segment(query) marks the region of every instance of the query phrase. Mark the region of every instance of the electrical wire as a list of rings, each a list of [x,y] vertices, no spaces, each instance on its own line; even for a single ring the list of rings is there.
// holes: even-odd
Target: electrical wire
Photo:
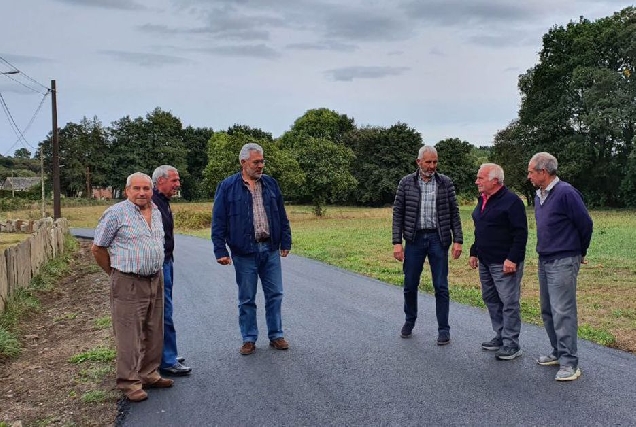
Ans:
[[[51,89],[46,86],[40,83],[21,71],[16,67],[8,61],[1,56],[0,55],[0,60],[24,77],[34,83],[40,86],[46,90],[48,91]]]
[[[15,147],[20,140],[21,140],[29,147],[34,150],[35,149],[26,139],[15,122],[11,113],[1,93],[0,94],[0,104],[1,104],[13,131],[17,134],[18,140],[8,149],[7,154]],[[44,97],[42,101],[36,112],[38,111],[43,103]]]
[[[8,74],[2,74],[4,75],[8,78],[19,84],[24,87],[34,92],[42,95],[43,94],[43,92],[25,84],[16,79],[10,75]],[[47,92],[44,93],[45,95]]]

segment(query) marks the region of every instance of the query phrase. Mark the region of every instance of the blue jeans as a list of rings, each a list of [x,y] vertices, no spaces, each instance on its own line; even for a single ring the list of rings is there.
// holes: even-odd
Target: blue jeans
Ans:
[[[173,366],[176,362],[178,351],[177,352],[176,333],[172,317],[173,313],[172,291],[173,285],[173,260],[163,262],[164,295],[163,337],[164,335],[161,368],[167,368]]]
[[[405,247],[403,268],[404,274],[404,310],[407,322],[414,324],[417,317],[417,305],[418,289],[425,260],[428,256],[436,302],[436,312],[439,334],[449,335],[450,327],[448,323],[449,309],[448,268],[448,247],[444,248],[441,243],[437,232],[416,232],[413,242],[407,242]]]
[[[523,273],[524,262],[518,263],[516,272],[512,274],[503,274],[503,263],[486,265],[480,261],[479,266],[479,273],[482,291],[482,297],[489,313],[493,329],[498,339],[502,340],[504,346],[510,346],[519,347],[519,336],[521,327],[520,306],[520,290]]]
[[[268,338],[272,340],[283,337],[281,313],[281,308],[283,295],[282,276],[279,250],[270,250],[269,242],[258,243],[258,252],[244,256],[232,255],[238,289],[239,324],[243,342],[256,342],[258,335],[256,295],[258,278],[260,278],[265,300],[265,315],[268,331]]]
[[[545,329],[548,335],[554,354],[558,358],[560,366],[572,366],[575,370],[578,366],[577,345],[578,321],[577,313],[576,292],[577,278],[581,262],[581,255],[548,261],[538,261],[538,275],[540,290],[541,311]]]

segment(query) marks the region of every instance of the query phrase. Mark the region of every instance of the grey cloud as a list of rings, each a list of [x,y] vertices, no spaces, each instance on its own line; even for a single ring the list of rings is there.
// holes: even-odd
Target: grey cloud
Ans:
[[[173,0],[174,4],[182,8],[187,8],[199,18],[206,21],[205,26],[218,31],[225,29],[274,29],[285,28],[319,35],[328,40],[338,40],[346,44],[352,41],[388,41],[403,40],[411,36],[417,23],[407,18],[403,12],[387,1],[371,3],[356,1],[338,4],[312,0],[250,0],[238,1],[224,0],[211,2],[202,0]]]
[[[527,46],[535,44],[540,44],[540,38],[538,37],[535,39],[528,37],[526,33],[515,31],[511,31],[509,32],[493,32],[490,34],[482,34],[469,36],[467,40],[469,43],[481,46],[496,48],[514,46]]]
[[[4,58],[8,61],[15,64],[30,64],[39,63],[52,62],[52,60],[48,58],[38,56],[14,54],[0,53],[0,57]]]
[[[413,33],[413,25],[409,25],[409,21],[402,16],[385,10],[373,9],[362,7],[358,8],[346,6],[333,6],[327,9],[323,19],[326,35],[331,38],[337,38],[346,40],[369,41],[390,41],[403,40],[409,38]]]
[[[396,56],[403,55],[404,53],[404,51],[400,50],[394,50],[389,52],[388,51],[387,55],[392,56]]]
[[[356,45],[337,42],[335,41],[322,41],[320,42],[316,42],[294,43],[288,44],[286,47],[291,49],[306,50],[335,51],[344,52],[355,52],[358,48]]]
[[[155,67],[185,63],[190,62],[190,60],[180,57],[168,55],[148,53],[144,53],[112,50],[101,50],[99,53],[110,56],[120,61],[142,66],[147,67]]]
[[[259,44],[257,45],[221,46],[202,48],[195,48],[189,50],[205,53],[223,56],[234,57],[246,57],[270,59],[276,58],[280,56],[280,53],[265,44]]]
[[[184,28],[173,28],[165,25],[146,24],[144,25],[138,26],[138,29],[144,32],[164,35],[185,34],[208,34],[213,35],[217,38],[244,41],[265,40],[269,40],[269,32],[264,30],[238,29],[216,30],[210,27]]]
[[[429,50],[429,54],[436,56],[443,57],[447,55],[439,49],[435,47],[434,47]]]
[[[539,8],[531,8],[532,2],[511,2],[507,0],[472,0],[468,1],[462,0],[431,0],[427,1],[411,0],[403,5],[403,10],[411,17],[429,22],[453,26],[457,25],[478,24],[490,25],[495,22],[500,23],[530,22],[540,15]]]
[[[520,70],[520,68],[518,67],[512,66],[514,67],[508,67],[504,69],[504,72],[519,72]]]
[[[131,0],[58,0],[56,1],[74,5],[83,6],[94,7],[110,9],[131,10],[145,10],[148,8],[143,5],[135,1]]]
[[[344,67],[325,71],[325,73],[331,80],[340,81],[353,81],[354,79],[369,78],[383,78],[383,77],[400,75],[409,70],[409,67],[398,67],[366,66],[354,66],[350,67]]]

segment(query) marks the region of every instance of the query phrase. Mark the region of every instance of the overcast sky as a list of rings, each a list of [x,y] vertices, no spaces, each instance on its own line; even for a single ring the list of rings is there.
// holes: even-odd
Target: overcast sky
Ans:
[[[426,143],[434,144],[445,137],[458,137],[478,146],[491,144],[495,133],[516,117],[520,100],[517,86],[518,76],[536,63],[543,35],[553,25],[563,25],[582,16],[595,20],[631,5],[628,1],[600,0],[376,0],[4,0],[1,11],[0,56],[47,88],[52,78],[57,81],[59,126],[96,115],[106,127],[123,116],[143,116],[158,106],[180,118],[185,125],[223,130],[235,123],[258,127],[277,137],[308,109],[324,107],[352,116],[358,125],[389,126],[401,121],[418,130]],[[17,139],[1,100],[21,131],[29,124],[47,89],[18,75],[0,75],[0,155],[12,155],[17,148],[35,146],[51,130],[51,100],[48,96],[25,135],[27,143]],[[0,61],[0,74],[13,69]]]

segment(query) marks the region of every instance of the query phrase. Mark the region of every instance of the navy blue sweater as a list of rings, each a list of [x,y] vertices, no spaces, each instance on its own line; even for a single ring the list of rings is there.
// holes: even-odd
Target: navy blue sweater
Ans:
[[[585,257],[590,243],[593,229],[593,222],[584,204],[580,193],[567,182],[559,181],[549,193],[542,206],[539,202],[539,197],[535,196],[535,211],[537,234],[537,251],[541,260],[551,260],[580,255]]]
[[[482,213],[483,199],[480,197],[472,215],[475,226],[475,241],[470,250],[470,256],[478,257],[479,261],[487,265],[494,264],[502,264],[506,259],[517,264],[524,261],[528,234],[528,224],[524,204],[518,196],[510,191],[504,186],[489,198]]]

